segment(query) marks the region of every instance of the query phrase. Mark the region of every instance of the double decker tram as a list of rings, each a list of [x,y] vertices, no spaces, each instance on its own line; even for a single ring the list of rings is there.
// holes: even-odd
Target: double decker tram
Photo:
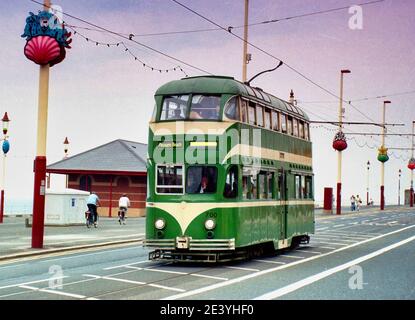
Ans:
[[[250,257],[261,254],[267,249],[275,250],[297,246],[301,243],[308,243],[310,234],[314,234],[314,214],[312,152],[308,117],[301,109],[260,89],[249,86],[230,77],[218,76],[199,76],[169,82],[158,89],[155,95],[156,105],[149,125],[147,198],[146,209],[146,233],[145,246],[154,250],[149,253],[149,259],[168,259],[176,261],[198,261],[217,262]]]

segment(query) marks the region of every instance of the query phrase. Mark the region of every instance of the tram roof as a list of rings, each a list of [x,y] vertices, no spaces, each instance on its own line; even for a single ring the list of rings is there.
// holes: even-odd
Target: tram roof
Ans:
[[[170,95],[195,93],[204,94],[229,94],[240,95],[251,100],[255,100],[267,105],[286,112],[287,113],[296,115],[309,121],[309,118],[303,110],[296,106],[271,94],[268,93],[259,88],[249,86],[231,77],[223,76],[196,76],[194,77],[189,77],[178,80],[171,81],[163,85],[156,91],[155,95]]]

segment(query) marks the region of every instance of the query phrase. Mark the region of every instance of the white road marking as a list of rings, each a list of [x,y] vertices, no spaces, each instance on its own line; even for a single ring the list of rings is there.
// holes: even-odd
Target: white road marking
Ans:
[[[259,269],[249,268],[239,267],[229,266],[225,266],[225,268],[240,270],[247,271],[256,271],[254,272],[260,271]]]
[[[335,247],[321,246],[318,248],[326,249],[335,250],[336,248]]]
[[[123,268],[137,264],[146,263],[144,262],[148,262],[151,260],[142,260],[140,261],[127,264],[120,265],[109,267],[103,268],[103,270],[110,270],[119,268]]]
[[[185,292],[186,290],[156,284],[130,280],[126,279],[118,278],[116,278],[112,276],[100,276],[88,274],[84,274],[84,276],[88,277],[92,277],[96,279],[101,279],[113,281],[128,283],[132,284],[145,285],[153,287],[155,287],[172,291],[181,292]]]
[[[266,260],[254,259],[256,260],[252,260],[254,261],[266,263],[277,264],[284,265],[287,263],[283,262],[276,261],[270,260]]]
[[[30,286],[22,285],[23,286],[19,286],[19,288],[28,289],[34,291],[38,291],[48,293],[65,296],[80,299],[85,299],[86,297],[86,296],[75,294],[64,292],[59,290],[43,289],[38,288]]]
[[[386,247],[373,252],[338,266],[324,271],[291,284],[281,288],[262,295],[255,298],[254,300],[269,300],[277,298],[297,290],[327,277],[333,274],[349,268],[352,266],[357,265],[363,262],[371,259],[412,241],[415,240],[415,235],[406,239],[393,244]]]
[[[362,239],[355,240],[345,239],[343,239],[338,237],[322,236],[317,236],[319,237],[314,237],[314,240],[321,240],[319,239],[326,241],[333,240],[339,242],[352,242],[350,243],[359,242],[357,241]]]
[[[319,241],[317,239],[317,243],[326,244],[333,245],[344,246],[348,244],[346,243],[339,243],[335,242]]]
[[[148,271],[164,273],[174,274],[187,275],[190,273],[184,272],[175,271],[169,270],[164,270],[152,268],[146,268],[142,270]]]
[[[303,249],[302,250],[300,249],[296,249],[295,251],[308,253],[315,254],[321,254],[321,252],[311,251]]]
[[[322,227],[324,228],[319,228],[315,230],[318,231],[329,229],[327,228],[329,227]]]
[[[339,224],[337,225],[332,226],[334,227],[338,227],[345,226],[345,224]]]
[[[19,287],[20,286],[32,284],[44,282],[50,281],[50,278],[48,278],[46,279],[38,280],[29,282],[21,283],[10,285],[0,287],[0,290],[3,289],[15,287]],[[53,277],[53,280],[58,280],[63,279],[69,277],[67,276],[62,276],[60,277]]]
[[[202,274],[198,274],[194,273],[196,274],[188,274],[191,276],[206,278],[214,279],[218,280],[222,280],[224,281],[229,280],[228,278],[213,276],[206,275]]]
[[[299,256],[295,256],[291,255],[281,254],[280,256],[289,258],[298,259],[302,259],[305,257]]]
[[[160,300],[174,300],[183,298],[199,294],[226,286],[260,276],[297,265],[305,263],[313,260],[320,259],[324,257],[367,243],[377,240],[384,237],[404,231],[415,227],[415,225],[405,227],[370,239],[364,240],[358,243],[351,244],[347,246],[340,248],[334,250],[321,255],[317,255],[307,258],[303,259],[284,265],[264,270],[254,273],[243,276],[219,283],[196,289],[184,293],[166,297]]]

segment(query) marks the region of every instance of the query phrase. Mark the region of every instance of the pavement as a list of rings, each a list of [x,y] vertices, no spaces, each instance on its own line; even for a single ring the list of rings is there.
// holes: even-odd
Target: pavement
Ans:
[[[144,239],[145,225],[145,218],[127,218],[126,225],[120,225],[117,218],[99,218],[98,228],[92,228],[88,229],[85,225],[71,226],[46,226],[44,230],[44,249],[31,249],[32,228],[26,226],[26,222],[27,216],[21,215],[19,216],[8,216],[4,217],[4,223],[0,225],[0,261],[5,260],[30,256],[39,255],[83,249],[128,243],[139,242]]]
[[[315,232],[309,244],[302,244],[298,249],[281,251],[249,260],[218,264],[188,264],[148,260],[148,249],[136,242],[119,246],[107,247],[35,256],[20,259],[0,261],[0,300],[55,300],[59,299],[92,300],[121,300],[125,299],[140,300],[248,300],[252,299],[327,300],[415,300],[415,208],[402,207],[388,207],[382,212],[373,207],[359,212],[345,212],[340,216],[316,212]],[[108,220],[108,230],[115,229],[114,221]],[[84,228],[77,231],[87,234],[95,231]],[[137,228],[143,225],[145,219],[137,219]]]

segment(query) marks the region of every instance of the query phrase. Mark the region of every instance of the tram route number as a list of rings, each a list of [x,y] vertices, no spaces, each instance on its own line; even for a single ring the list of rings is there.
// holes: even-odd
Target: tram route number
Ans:
[[[207,212],[206,215],[207,218],[216,218],[217,217],[217,213],[215,212]]]
[[[192,306],[178,306],[167,304],[167,306],[161,307],[160,314],[163,315],[181,315],[190,318],[194,315],[201,314],[208,316],[213,315],[254,315],[254,309],[253,305],[245,304],[241,305],[233,304],[204,304],[202,309],[198,307]]]

